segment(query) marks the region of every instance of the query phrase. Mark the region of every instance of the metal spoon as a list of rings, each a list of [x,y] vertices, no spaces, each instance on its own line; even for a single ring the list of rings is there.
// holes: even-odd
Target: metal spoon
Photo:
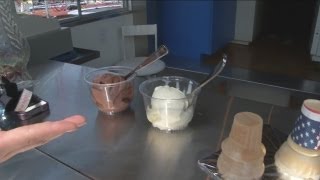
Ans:
[[[130,77],[133,73],[142,68],[152,63],[168,54],[169,50],[168,49],[165,45],[161,45],[158,49],[149,56],[139,65],[129,73],[123,77],[125,78],[123,79],[126,79]]]
[[[219,75],[221,73],[225,66],[227,61],[227,55],[225,54],[223,54],[223,59],[218,63],[214,69],[206,78],[206,79],[201,82],[199,86],[192,91],[191,94],[193,94],[193,93],[198,91],[199,90],[209,82]]]

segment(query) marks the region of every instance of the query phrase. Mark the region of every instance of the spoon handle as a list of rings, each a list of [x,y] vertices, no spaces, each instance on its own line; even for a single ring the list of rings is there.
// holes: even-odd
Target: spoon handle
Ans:
[[[193,91],[195,92],[200,89],[213,79],[220,74],[220,73],[224,68],[226,64],[227,60],[227,55],[225,54],[223,54],[223,58],[216,66],[212,72],[208,75],[206,79],[201,82],[200,85]]]
[[[159,59],[168,54],[169,50],[168,49],[165,45],[161,45],[158,49],[149,56],[140,64],[138,66],[125,76],[124,75],[124,79],[126,79],[132,75],[133,73],[149,64],[150,64],[155,61]]]

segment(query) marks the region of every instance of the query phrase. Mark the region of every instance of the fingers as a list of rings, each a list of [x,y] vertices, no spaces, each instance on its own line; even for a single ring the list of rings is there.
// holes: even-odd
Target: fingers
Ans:
[[[7,159],[16,154],[33,148],[44,144],[64,134],[65,133],[74,131],[85,124],[85,118],[81,116],[77,115],[73,116],[67,118],[63,120],[52,122],[46,122],[25,126],[21,127],[8,131],[4,132],[2,131],[0,135],[1,140],[0,143],[0,159]]]
[[[84,125],[84,120],[85,119],[80,116],[73,116],[71,117],[63,120],[52,122],[46,122],[32,125],[18,128],[17,128],[11,131],[14,131],[9,133],[13,134],[14,133],[12,136],[16,138],[16,140],[20,142],[21,146],[25,147],[29,146],[32,147],[43,144],[53,139],[62,135],[67,132],[72,132],[76,130],[81,126]],[[19,137],[16,136],[19,135]]]
[[[80,127],[86,124],[86,121],[84,117],[79,115],[75,115],[64,119],[63,121],[71,122],[77,125],[77,127]]]

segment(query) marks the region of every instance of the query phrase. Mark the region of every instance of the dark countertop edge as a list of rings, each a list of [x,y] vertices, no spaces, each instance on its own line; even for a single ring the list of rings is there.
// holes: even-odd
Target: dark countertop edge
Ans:
[[[84,63],[88,62],[100,57],[100,52],[95,50],[87,49],[80,48],[74,47],[74,49],[80,52],[89,52],[82,58],[77,58],[71,62],[69,62],[75,64],[80,65]]]
[[[277,88],[286,89],[292,91],[308,93],[318,95],[320,95],[320,82],[309,80],[291,77],[286,76],[277,74],[266,73],[248,70],[243,68],[233,67],[226,67],[223,71],[218,77],[229,79],[237,80],[241,81],[273,87]],[[208,74],[211,70],[213,66],[210,66],[199,63],[192,62],[188,61],[183,63],[176,63],[180,61],[176,61],[175,63],[170,63],[167,59],[163,59],[169,69],[170,68],[188,71],[198,73],[204,74]],[[172,59],[169,60],[172,61]]]
[[[72,61],[59,61],[64,63],[69,63],[73,64],[80,65],[82,64],[90,61],[100,57],[100,52],[96,50],[80,48],[77,47],[73,47],[73,51],[75,51],[80,55],[76,58],[72,59]],[[58,55],[58,56],[51,58],[50,59],[50,60],[57,61],[59,60],[55,60],[55,58],[57,58],[62,55]],[[68,53],[67,51],[66,53]]]

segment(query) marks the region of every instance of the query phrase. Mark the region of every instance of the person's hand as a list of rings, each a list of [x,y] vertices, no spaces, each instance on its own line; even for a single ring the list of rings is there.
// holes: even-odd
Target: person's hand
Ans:
[[[79,115],[75,115],[58,121],[50,122],[49,121],[35,124],[31,125],[24,126],[7,131],[0,131],[0,163],[5,161],[17,154],[31,149],[44,144],[68,132],[73,132],[86,123],[85,118]]]

